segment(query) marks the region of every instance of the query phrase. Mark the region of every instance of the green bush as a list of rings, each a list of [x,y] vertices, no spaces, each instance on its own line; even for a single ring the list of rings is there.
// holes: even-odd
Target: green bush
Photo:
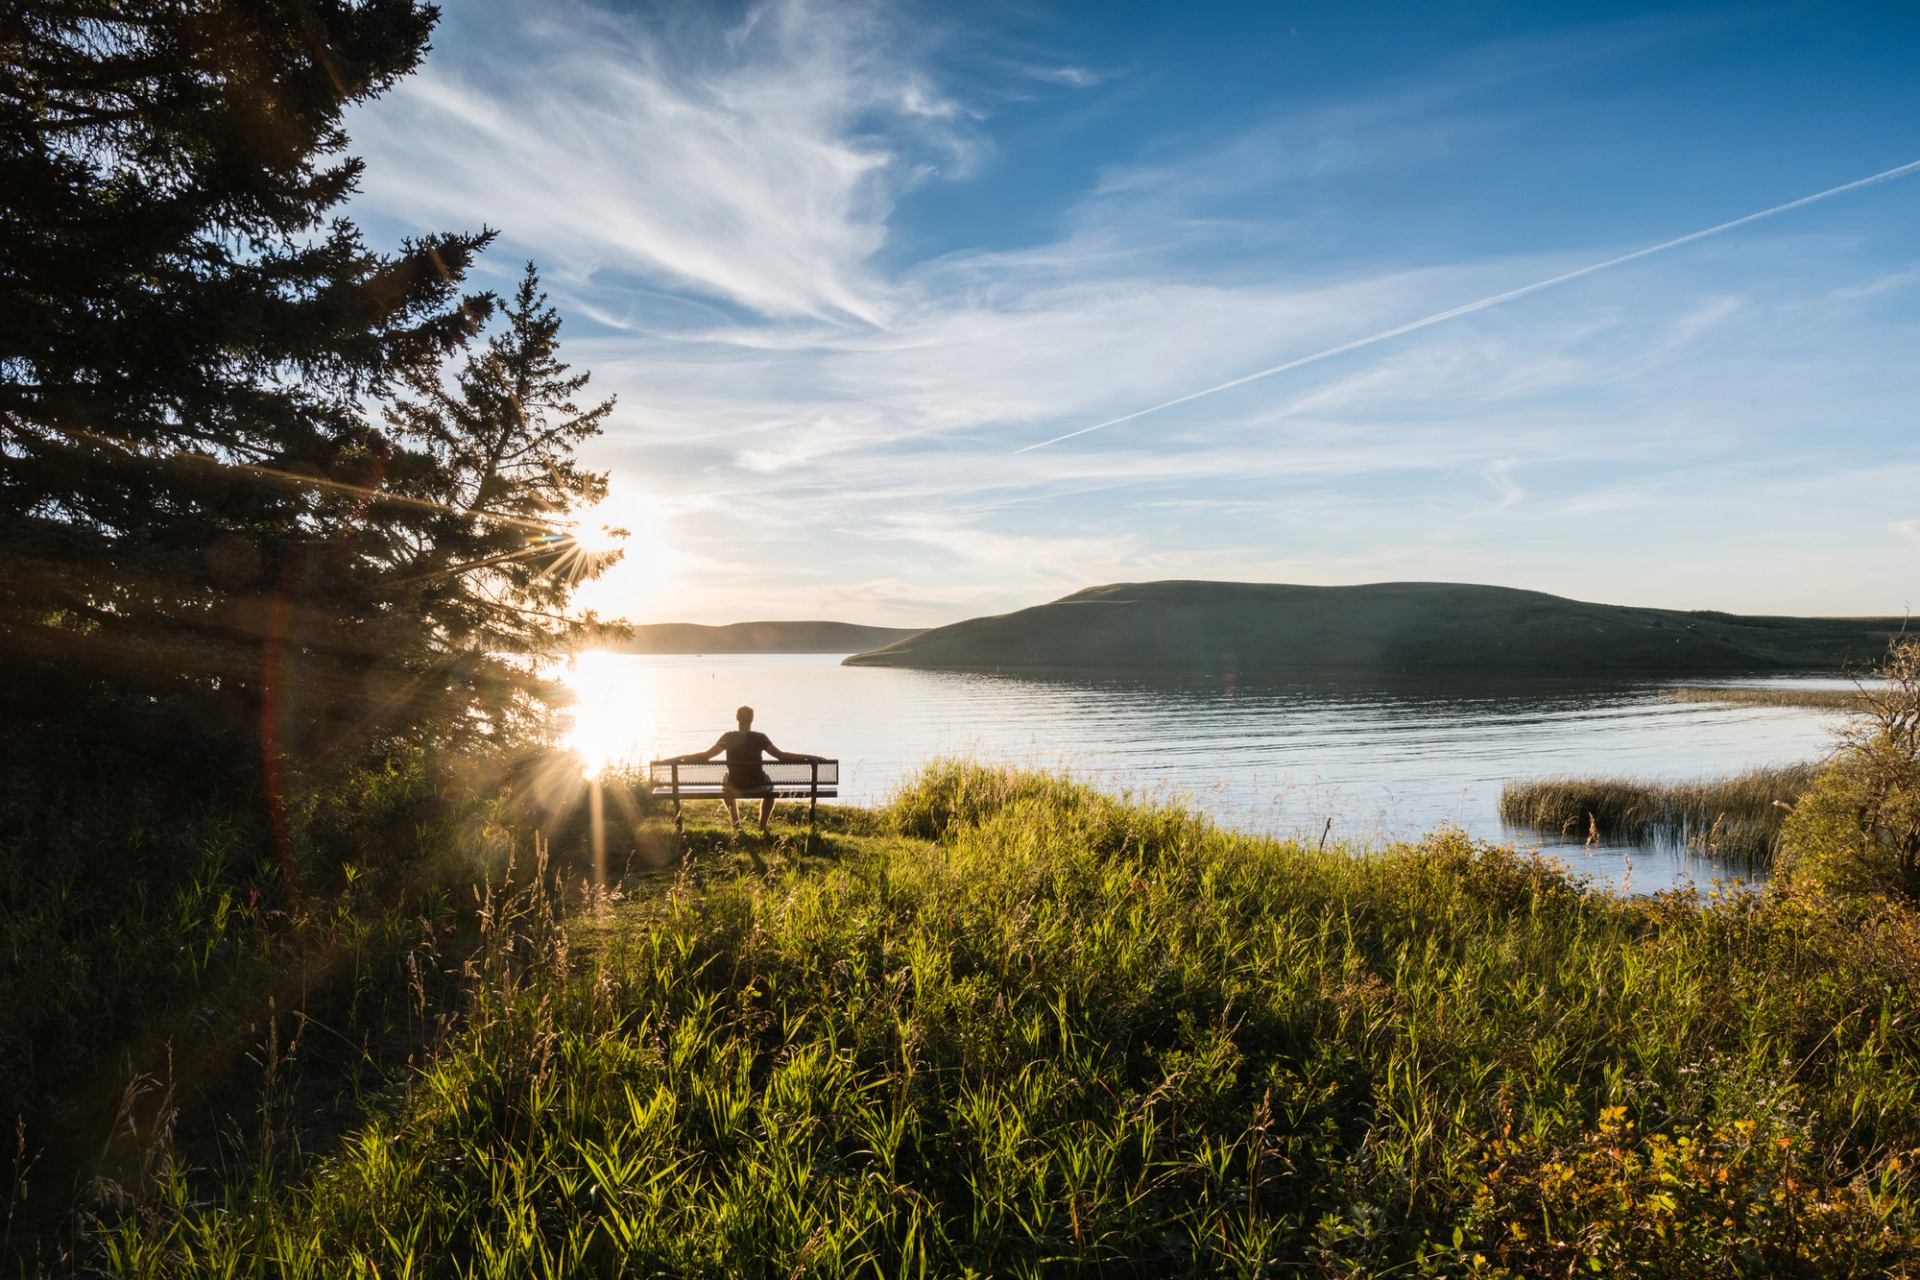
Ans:
[[[1886,682],[1866,694],[1866,708],[1847,729],[1843,747],[1794,807],[1782,829],[1780,867],[1783,883],[1793,889],[1844,896],[1881,895],[1920,902],[1920,640],[1901,640],[1892,647],[1880,673]]]

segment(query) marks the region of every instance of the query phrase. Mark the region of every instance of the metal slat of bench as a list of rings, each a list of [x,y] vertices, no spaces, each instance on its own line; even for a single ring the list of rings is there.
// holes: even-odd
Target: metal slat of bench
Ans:
[[[837,788],[829,787],[811,788],[803,784],[792,785],[777,785],[765,792],[757,790],[731,793],[742,798],[754,799],[764,794],[771,794],[778,798],[794,799],[815,796],[822,798],[837,798]],[[682,799],[698,799],[721,798],[730,793],[720,784],[683,784],[676,794]],[[660,795],[676,795],[662,787]]]
[[[657,790],[664,790],[673,797],[676,832],[681,827],[681,800],[689,798],[723,798],[726,794],[725,785],[728,769],[724,762],[704,762],[650,761],[648,767],[649,782]],[[818,798],[837,798],[838,759],[800,762],[763,761],[762,766],[775,796],[809,798],[808,816],[810,829],[816,824]]]
[[[649,779],[654,786],[685,790],[693,786],[721,786],[727,777],[727,767],[724,762],[674,763],[663,760],[649,763]],[[806,788],[817,786],[838,786],[838,760],[824,760],[819,762],[764,762],[762,766],[770,782],[776,785]]]

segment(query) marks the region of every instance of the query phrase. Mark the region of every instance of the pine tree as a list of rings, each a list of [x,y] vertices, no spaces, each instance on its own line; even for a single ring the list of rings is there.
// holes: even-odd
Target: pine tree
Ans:
[[[404,387],[418,389],[484,325],[493,301],[459,285],[492,233],[431,235],[376,254],[339,210],[361,175],[340,123],[345,108],[376,96],[418,64],[437,12],[409,0],[38,0],[0,10],[0,587],[0,714],[19,725],[72,723],[87,707],[196,729],[217,720],[242,739],[263,735],[267,763],[462,725],[464,713],[519,700],[532,686],[492,654],[532,652],[546,642],[502,609],[559,608],[562,578],[532,576],[564,551],[550,529],[568,499],[592,497],[601,479],[573,469],[567,448],[604,415],[604,407],[539,440],[489,436],[512,401],[470,370],[461,419],[436,443],[402,438],[411,427],[369,409]],[[518,403],[554,404],[553,316],[523,299],[518,317],[480,364],[542,349]],[[528,565],[460,573],[463,556],[533,548]],[[474,448],[496,437],[510,444],[489,480]]]
[[[451,704],[495,734],[510,737],[522,726],[538,722],[552,688],[539,674],[543,664],[606,628],[590,614],[574,618],[563,613],[573,587],[602,573],[621,556],[617,550],[590,551],[568,532],[570,519],[607,496],[607,476],[580,467],[575,446],[599,434],[616,401],[611,396],[582,409],[575,400],[591,378],[559,360],[560,317],[542,291],[536,266],[528,262],[515,293],[502,309],[503,326],[448,382],[429,370],[413,374],[409,396],[387,410],[391,433],[411,448],[395,472],[393,488],[432,505],[438,514],[422,541],[392,544],[385,556],[395,581],[410,584],[429,647],[420,660],[425,670],[458,671],[468,690]]]

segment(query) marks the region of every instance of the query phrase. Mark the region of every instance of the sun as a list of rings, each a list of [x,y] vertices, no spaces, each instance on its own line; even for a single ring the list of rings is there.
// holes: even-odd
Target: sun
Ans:
[[[645,621],[668,609],[682,557],[673,543],[664,503],[659,497],[642,489],[615,485],[602,503],[576,512],[566,528],[584,558],[619,552],[621,557],[597,577],[581,584],[575,599],[605,616]]]
[[[564,536],[583,553],[590,556],[598,556],[627,551],[632,531],[605,518],[602,506],[577,514],[565,527]]]

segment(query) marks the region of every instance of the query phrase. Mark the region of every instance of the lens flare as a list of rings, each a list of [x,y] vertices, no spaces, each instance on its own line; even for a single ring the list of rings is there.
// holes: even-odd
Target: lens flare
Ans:
[[[612,769],[643,764],[654,729],[645,684],[632,662],[615,653],[591,651],[575,654],[558,676],[574,694],[571,723],[560,744],[579,758],[582,775],[594,781]]]
[[[636,488],[617,488],[594,508],[578,512],[569,528],[584,559],[617,550],[620,558],[595,579],[581,583],[576,595],[577,604],[610,617],[623,617],[640,623],[671,615],[678,576],[684,559],[673,544],[673,527],[661,498]]]
[[[628,548],[629,530],[595,518],[595,513],[585,513],[570,523],[565,530],[566,537],[585,555],[597,557],[624,551]]]

